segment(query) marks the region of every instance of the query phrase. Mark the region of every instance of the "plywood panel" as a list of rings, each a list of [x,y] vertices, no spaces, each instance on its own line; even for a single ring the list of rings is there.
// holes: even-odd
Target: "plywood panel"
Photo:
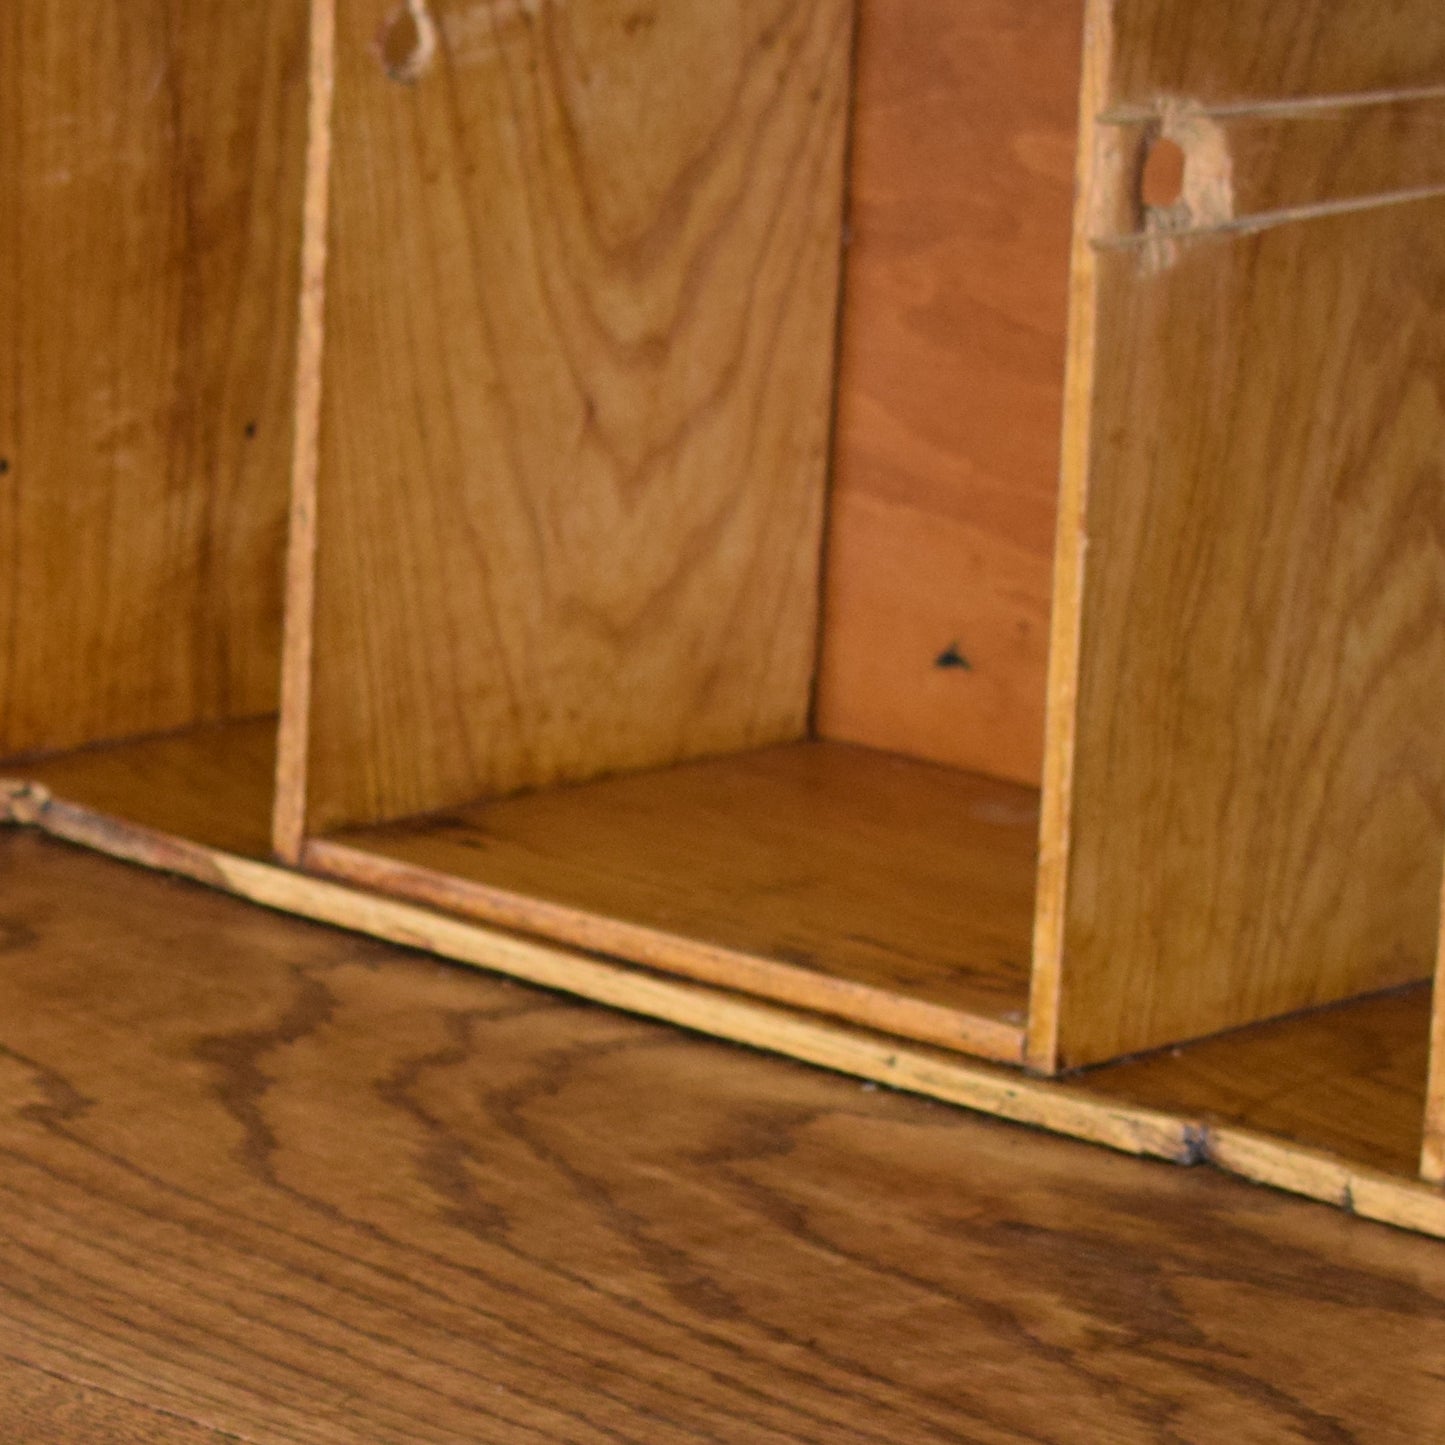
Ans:
[[[872,0],[861,7],[838,414],[818,726],[827,735],[1036,784],[1040,778],[1051,567],[1064,365],[1064,334],[1082,5],[1051,0]]]
[[[1428,975],[1438,920],[1436,864],[1445,834],[1445,751],[1439,747],[1438,700],[1445,685],[1445,264],[1435,243],[1445,205],[1436,199],[1281,225],[1257,234],[1196,236],[1161,258],[1134,250],[1102,252],[1087,282],[1097,316],[1090,409],[1085,523],[1063,550],[1086,560],[1078,673],[1058,678],[1060,717],[1078,685],[1077,737],[1061,724],[1074,778],[1062,766],[1053,783],[1072,805],[1066,924],[1056,952],[1042,929],[1034,1055],[1051,1058],[1048,991],[1059,978],[1059,1055],[1071,1064],[1096,1060]],[[1175,84],[1196,100],[1385,87],[1445,73],[1445,24],[1435,6],[1398,7],[1378,25],[1358,8],[1122,5],[1110,103],[1132,102]],[[1209,36],[1229,35],[1236,70],[1204,54]],[[1101,142],[1102,186],[1119,185],[1118,158]],[[1410,42],[1387,34],[1409,22]]]
[[[737,0],[705,5],[482,6],[446,0],[389,29],[385,0],[347,0],[339,11],[334,191],[321,458],[311,782],[312,827],[386,818],[499,792],[799,736],[806,726],[816,633],[818,552],[828,422],[851,10],[846,0]]]
[[[1019,1060],[1027,986],[1037,827],[1035,790],[844,745],[806,742],[506,800],[410,822],[347,832],[308,849],[307,861],[355,881],[571,944],[996,1058]]]
[[[110,0],[79,6],[12,0],[0,20],[0,398],[0,756],[257,713],[276,704],[291,354],[301,179],[304,0],[271,0],[234,8],[157,0]]]
[[[1414,1173],[1420,1148],[1429,1037],[1430,987],[1423,984],[1242,1029],[1228,1034],[1090,1070],[1072,1082],[1101,1095],[1278,1138],[1337,1155],[1349,1162],[1406,1176]]]
[[[272,788],[276,748],[276,718],[261,718],[201,726],[174,734],[95,746],[26,763],[23,770],[27,781],[37,783],[67,802],[171,836],[246,857],[265,857],[269,854]]]

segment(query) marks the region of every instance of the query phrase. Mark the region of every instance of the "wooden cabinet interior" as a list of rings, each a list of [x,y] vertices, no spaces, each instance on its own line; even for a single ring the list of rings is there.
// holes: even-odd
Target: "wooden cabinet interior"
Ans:
[[[5,769],[90,812],[239,859],[268,859],[421,905],[450,929],[534,939],[902,1038],[1048,1074],[1070,1070],[1099,1107],[1148,1109],[1258,1134],[1397,1176],[1445,1177],[1445,1023],[1430,1024],[1445,841],[1445,758],[1434,715],[1445,681],[1445,257],[1431,240],[1445,212],[1445,20],[1422,0],[1377,15],[1357,5],[1018,0],[734,0],[716,5],[483,7],[452,0],[283,0],[171,26],[162,6],[105,4],[83,18],[28,0],[0,25],[3,116],[25,143],[0,152],[10,266],[0,278],[0,751]]]

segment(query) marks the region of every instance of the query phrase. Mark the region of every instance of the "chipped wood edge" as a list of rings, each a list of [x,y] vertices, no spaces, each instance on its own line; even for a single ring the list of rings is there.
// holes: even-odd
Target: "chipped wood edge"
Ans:
[[[631,963],[896,1035],[995,1062],[1021,1064],[1025,1032],[1019,1025],[823,974],[759,955],[700,942],[657,928],[627,922],[466,879],[331,840],[311,839],[303,846],[302,865],[308,871],[469,920],[546,939],[587,954],[624,958]]]
[[[274,910],[421,951],[679,1027],[981,1113],[1138,1156],[1186,1164],[1207,1163],[1238,1177],[1341,1208],[1366,1219],[1445,1239],[1445,1191],[1242,1127],[1206,1124],[1192,1117],[1109,1099],[1080,1087],[950,1055],[648,972],[311,876],[278,865],[219,852],[58,799],[37,784],[0,780],[0,822],[31,826],[51,836],[127,862],[175,874]]]
[[[292,455],[283,624],[280,708],[271,843],[277,855],[291,864],[299,861],[305,832],[313,654],[319,452],[335,64],[336,0],[311,0],[308,72],[308,111],[301,252],[301,279],[297,321]]]
[[[1113,43],[1112,0],[1086,0],[1076,159],[1076,190],[1071,247],[1059,500],[1056,530],[1047,683],[1037,891],[1026,1054],[1030,1067],[1049,1074],[1059,1066],[1060,1018],[1073,803],[1073,779],[1087,537],[1086,512],[1095,367],[1098,257],[1091,241],[1101,218],[1115,207],[1120,133],[1097,123],[1110,91]]]
[[[1413,1181],[1372,1168],[1351,1163],[1324,1152],[1234,1126],[1215,1125],[1206,1130],[1205,1155],[1217,1167],[1236,1176],[1325,1203],[1378,1222],[1445,1239],[1445,1193],[1427,1183]]]
[[[1442,889],[1442,932],[1438,949],[1432,1005],[1429,1077],[1426,1090],[1426,1101],[1420,1170],[1423,1179],[1437,1185],[1445,1185],[1445,889]]]

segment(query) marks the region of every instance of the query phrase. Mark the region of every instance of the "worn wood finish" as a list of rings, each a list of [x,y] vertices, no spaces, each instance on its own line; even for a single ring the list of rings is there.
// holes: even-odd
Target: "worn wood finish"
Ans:
[[[1155,207],[1166,209],[1184,203],[1185,213],[1156,218],[1175,228],[1245,228],[1283,222],[1287,214],[1303,216],[1323,208],[1367,208],[1420,192],[1445,190],[1445,86],[1428,95],[1384,91],[1369,99],[1356,95],[1314,97],[1297,110],[1287,101],[1253,105],[1247,100],[1204,106],[1187,99],[1164,98],[1140,107],[1121,107],[1106,115],[1106,123],[1124,125],[1141,167],[1146,167],[1157,136],[1180,147],[1180,191],[1154,198]],[[1207,179],[1218,188],[1197,214],[1189,214],[1188,190]],[[1142,183],[1132,187],[1128,230],[1140,230],[1139,202],[1147,202]],[[1190,170],[1206,173],[1191,180]]]
[[[1035,784],[1040,778],[1051,569],[1065,349],[1064,338],[1082,5],[1051,0],[972,0],[940,6],[932,0],[875,0],[860,11],[835,462],[828,537],[825,620],[817,718],[821,734]]]
[[[626,7],[590,0],[559,7],[429,5],[422,32],[387,0],[346,0],[339,10],[332,226],[320,463],[310,785],[311,830],[385,819],[507,791],[801,736],[806,725],[814,657],[851,15],[847,0]],[[401,81],[389,75],[373,43],[391,17],[393,49],[422,40]]]
[[[845,745],[810,742],[523,796],[411,822],[347,833],[307,849],[307,863],[359,883],[529,932],[933,1042],[1016,1062],[1021,1056],[1036,855],[1037,797],[1033,790]]]
[[[302,62],[304,0],[271,0],[239,7],[187,6],[148,0],[70,6],[15,0],[0,19],[0,338],[0,757],[253,714],[275,707],[291,370],[287,333],[295,301],[302,111],[295,81]]]
[[[1445,676],[1445,502],[1440,455],[1445,426],[1445,263],[1432,241],[1445,209],[1439,200],[1281,226],[1258,235],[1194,239],[1162,266],[1119,251],[1099,256],[1091,296],[1098,315],[1088,470],[1082,636],[1056,1055],[1036,1038],[1036,1061],[1090,1062],[1428,975],[1438,926],[1438,862],[1445,839],[1445,755],[1438,746],[1438,699]],[[1200,7],[1120,6],[1110,102],[1175,83],[1196,100],[1253,93],[1272,74],[1271,94],[1353,89],[1418,75],[1384,70],[1379,36],[1355,46],[1354,7],[1221,7],[1237,19],[1234,70],[1202,55]],[[1445,64],[1445,27],[1435,6],[1401,7],[1418,22],[1418,51]]]
[[[262,858],[270,853],[272,787],[276,749],[276,719],[262,718],[200,727],[165,736],[94,747],[43,759],[26,765],[27,778],[73,804],[165,834],[245,857]]]
[[[29,1445],[192,1445],[224,1445],[237,1437],[135,1400],[136,1382],[117,1383],[116,1389],[98,1389],[73,1377],[74,1362],[58,1362],[52,1369],[40,1370],[18,1360],[6,1349],[12,1332],[0,1321],[0,1438]]]
[[[862,1444],[1034,1440],[1066,1412],[1073,1437],[1127,1442],[1235,1439],[1416,1441],[1430,1437],[1442,1403],[1437,1363],[1445,1344],[1445,1258],[1434,1245],[1388,1231],[1348,1228],[1327,1213],[1205,1174],[1125,1161],[981,1121],[459,971],[101,861],[31,836],[0,837],[7,931],[0,990],[0,1128],[5,1206],[0,1234],[0,1337],[10,1358],[237,1437],[311,1442],[528,1440]]]
[[[1407,1177],[1416,1170],[1420,1147],[1429,1051],[1430,987],[1426,984],[1333,1006],[1088,1071],[1074,1080],[1092,1092],[1307,1146],[1353,1163]]]

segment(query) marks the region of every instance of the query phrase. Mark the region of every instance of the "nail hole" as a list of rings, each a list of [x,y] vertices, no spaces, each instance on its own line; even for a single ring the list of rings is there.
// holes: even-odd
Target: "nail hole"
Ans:
[[[400,83],[415,83],[430,66],[436,47],[435,26],[427,9],[426,0],[408,0],[383,23],[376,42],[376,48],[382,68],[389,78]]]
[[[8,458],[0,457],[0,475],[8,474],[10,467],[10,463]]]
[[[1140,194],[1143,206],[1154,209],[1167,209],[1178,205],[1183,195],[1186,158],[1183,148],[1175,141],[1167,136],[1157,135],[1147,142],[1140,177]]]

